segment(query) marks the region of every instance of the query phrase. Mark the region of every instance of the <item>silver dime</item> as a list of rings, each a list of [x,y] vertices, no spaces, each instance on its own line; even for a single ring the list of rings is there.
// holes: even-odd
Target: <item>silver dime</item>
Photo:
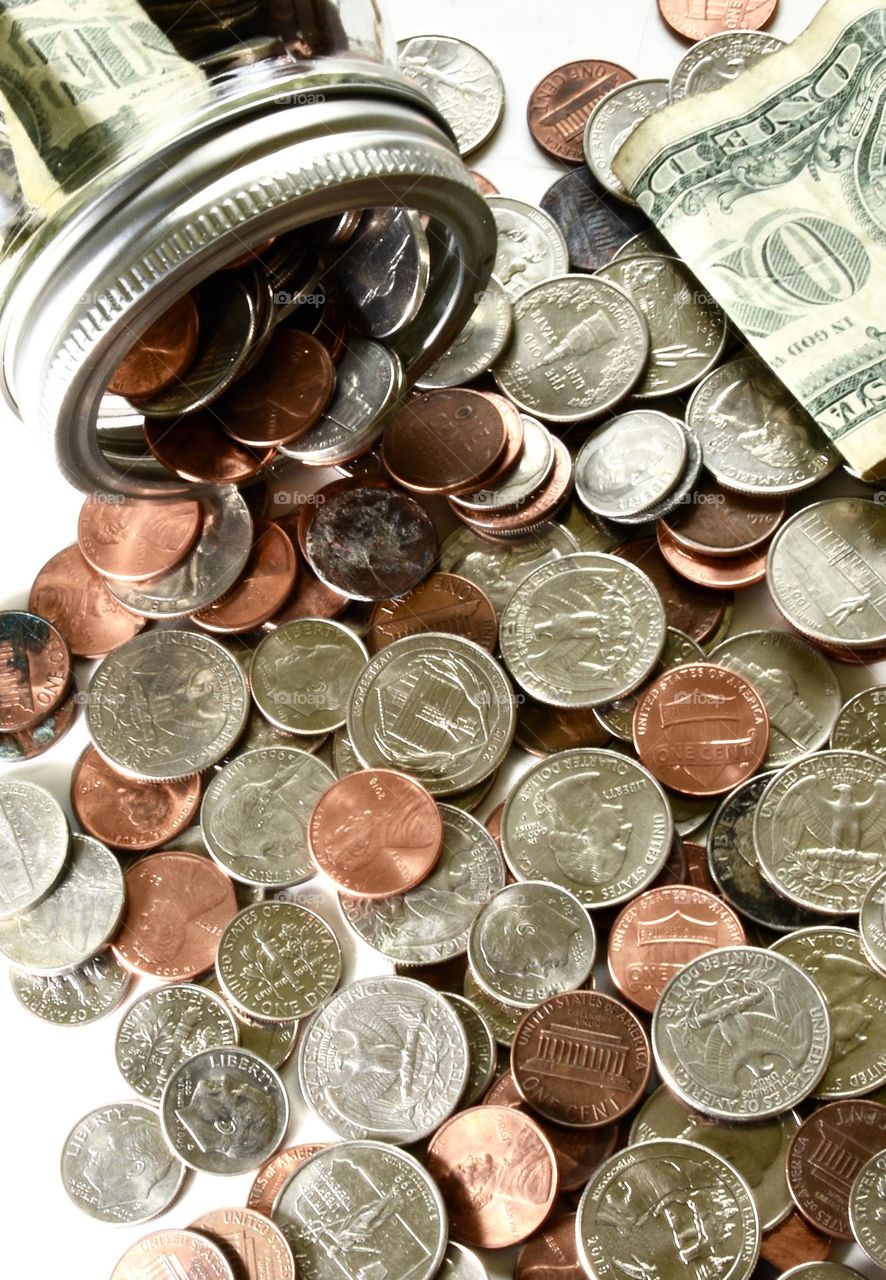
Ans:
[[[342,726],[334,732],[332,743],[332,760],[334,772],[338,778],[359,770],[363,767],[355,752],[348,736],[346,727]]]
[[[830,745],[836,749],[854,749],[886,759],[886,686],[878,685],[862,690],[849,699],[841,708],[831,734]]]
[[[886,576],[886,507],[868,499],[845,497],[815,502],[793,515],[777,532],[770,547],[767,580],[774,602],[787,621],[812,639],[839,646],[881,646],[886,644],[886,602],[880,585]]]
[[[469,1061],[469,1073],[465,1089],[459,1104],[461,1108],[473,1106],[480,1101],[492,1083],[498,1065],[495,1035],[488,1019],[477,1006],[465,997],[454,993],[446,992],[446,998],[454,1008],[460,1019],[468,1041]]]
[[[637,691],[613,702],[593,709],[595,716],[604,728],[625,743],[632,743],[632,727],[634,710],[643,693],[645,685]],[[668,627],[664,648],[658,663],[650,678],[654,679],[664,672],[686,663],[706,660],[704,650],[687,635],[673,627]]]
[[[575,895],[557,885],[542,881],[527,881],[507,886],[496,893],[476,916],[469,938],[468,958],[471,969],[481,987],[498,1000],[527,1009],[551,996],[583,986],[591,976],[596,949],[595,931],[587,912]]]
[[[583,143],[584,156],[590,171],[607,192],[629,203],[635,203],[612,168],[612,161],[620,148],[631,134],[644,120],[668,104],[668,81],[661,79],[628,80],[611,90],[597,101],[586,122]]]
[[[886,974],[886,873],[875,880],[867,890],[862,900],[859,919],[860,935],[865,954],[872,967],[882,974]]]
[[[250,669],[252,695],[260,711],[273,724],[287,733],[312,735],[329,732],[344,724],[350,695],[367,659],[365,646],[348,626],[331,620],[307,618],[287,622],[265,637],[255,650]]]
[[[126,997],[134,976],[118,964],[112,953],[106,950],[85,961],[81,965],[57,975],[43,976],[14,969],[9,970],[14,993],[22,1005],[31,1013],[45,1021],[60,1026],[76,1026],[93,1022],[117,1008]]]
[[[524,431],[522,452],[517,464],[504,480],[489,489],[484,489],[465,497],[454,496],[448,501],[457,512],[505,511],[519,506],[539,490],[552,471],[555,460],[555,452],[551,435],[543,425],[527,415],[521,415]]]
[[[600,269],[597,276],[622,287],[637,305],[649,329],[650,354],[643,376],[632,391],[635,397],[645,399],[671,395],[690,388],[713,368],[724,351],[727,332],[725,315],[713,299],[701,290],[696,279],[682,262],[674,258],[654,254],[620,259]]]
[[[216,963],[219,980],[225,996],[248,1016],[265,1021],[287,1023],[312,1013],[336,988],[341,974],[341,950],[334,933],[320,916],[295,902],[273,901],[252,904],[243,909],[225,928],[220,938]]]
[[[438,35],[417,35],[398,42],[399,65],[401,73],[416,83],[429,97],[452,130],[461,156],[467,156],[484,144],[496,130],[503,114],[505,97],[504,86],[498,69],[484,53],[464,40]]]
[[[104,1222],[131,1226],[147,1222],[164,1212],[177,1197],[185,1176],[185,1166],[167,1146],[156,1110],[144,1102],[128,1101],[101,1107],[87,1114],[70,1132],[61,1151],[61,1175],[65,1190],[75,1205],[89,1216]]]
[[[345,255],[333,271],[336,292],[341,295],[354,328],[369,337],[380,340],[392,337],[415,319],[423,301],[429,277],[430,252],[419,214],[406,208],[391,207],[370,210],[365,213],[356,234],[349,240]]]
[[[0,921],[8,919],[17,913],[36,906],[52,889],[62,874],[70,844],[70,833],[67,820],[61,807],[52,795],[42,787],[26,780],[0,781]]]
[[[770,734],[769,748],[764,767],[777,768],[797,760],[801,756],[822,747],[827,741],[840,707],[841,695],[839,684],[827,660],[816,650],[801,639],[784,632],[770,630],[747,632],[728,637],[710,651],[708,660],[736,672],[749,680],[762,698],[769,716]]]
[[[458,1243],[450,1240],[439,1273],[440,1280],[488,1280],[488,1274],[483,1264],[473,1251]]]
[[[694,432],[680,419],[673,419],[685,437],[687,448],[687,461],[683,472],[675,488],[659,503],[637,516],[622,516],[619,524],[631,527],[650,526],[653,522],[666,515],[690,499],[698,481],[703,459],[700,441]],[[724,633],[728,627],[724,625]]]
[[[855,751],[824,751],[803,759],[778,771],[760,798],[754,820],[754,840],[761,870],[776,889],[801,907],[824,914],[837,915],[858,912],[863,897],[872,880],[886,870],[886,762]]]
[[[655,410],[640,408],[620,414],[600,427],[585,441],[576,458],[575,471],[576,492],[587,509],[596,515],[616,520],[626,516],[638,516],[663,499],[675,488],[683,472],[687,457],[687,439],[677,422],[668,415]]]
[[[353,689],[347,720],[348,734],[356,754],[367,768],[388,767],[408,771],[435,796],[462,791],[489,776],[502,762],[513,740],[516,718],[512,688],[498,663],[479,645],[459,637],[431,632],[402,638],[385,647],[370,660]]]
[[[569,423],[586,420],[606,412],[626,396],[641,380],[650,351],[648,327],[638,305],[625,291],[603,279],[586,275],[562,274],[529,287],[514,303],[514,338],[494,371],[497,386],[521,409],[551,422]]]
[[[612,751],[587,748],[557,752],[538,762],[516,783],[505,804],[501,820],[501,840],[504,857],[515,876],[521,880],[545,880],[568,889],[588,908],[615,905],[626,901],[654,881],[670,853],[674,832],[670,807],[661,786],[640,763]]]
[[[372,1138],[395,1143],[413,1143],[432,1133],[455,1110],[467,1082],[469,1069],[468,1042],[459,1017],[443,995],[417,981],[396,975],[359,979],[329,998],[309,1021],[298,1049],[298,1075],[303,1095],[318,1116],[338,1134],[352,1138]]]
[[[82,964],[104,947],[115,933],[122,917],[125,901],[124,879],[119,862],[105,846],[90,837],[77,834],[72,837],[71,852],[65,871],[48,896],[32,909],[0,922],[0,953],[16,965],[34,974],[55,975]]]
[[[760,1226],[755,1204],[746,1182],[727,1160],[696,1144],[674,1139],[657,1139],[631,1146],[604,1161],[591,1176],[577,1210],[576,1233],[580,1263],[594,1280],[616,1280],[627,1275],[659,1280],[686,1280],[688,1275],[719,1280],[748,1280],[754,1270],[760,1249]]]
[[[356,1140],[336,1143],[306,1159],[285,1183],[274,1205],[273,1220],[282,1229],[293,1250],[300,1280],[340,1280],[344,1277],[384,1276],[385,1280],[429,1280],[437,1275],[447,1244],[447,1215],[437,1184],[413,1156],[381,1142]]]
[[[819,987],[798,964],[772,951],[751,947],[727,947],[697,957],[671,979],[661,994],[652,1022],[652,1045],[661,1080],[690,1106],[704,1114],[728,1121],[761,1120],[783,1113],[814,1092],[826,1071],[832,1048],[831,1026],[827,1003]]]
[[[307,851],[307,823],[315,803],[335,780],[335,774],[325,763],[297,747],[269,746],[243,753],[224,766],[209,784],[201,805],[201,825],[209,854],[236,880],[259,887],[279,888],[298,884],[313,876],[316,870]]]
[[[858,1172],[852,1184],[849,1203],[849,1216],[852,1232],[859,1245],[871,1261],[880,1268],[886,1268],[886,1215],[883,1208],[886,1195],[886,1151],[882,1151],[869,1159]]]
[[[145,993],[129,1006],[118,1027],[115,1045],[117,1067],[132,1090],[150,1102],[159,1102],[168,1079],[178,1067],[199,1052],[207,1048],[238,1045],[238,1033],[235,1019],[222,999],[200,986],[184,983],[164,986]]]
[[[285,1136],[289,1114],[288,1095],[277,1073],[253,1053],[241,1048],[203,1050],[178,1068],[167,1083],[161,1105],[161,1121],[167,1142],[184,1163],[198,1170],[223,1175],[237,1175],[254,1170],[276,1151]]]
[[[563,235],[554,220],[538,207],[519,200],[501,196],[487,198],[497,226],[498,242],[493,274],[512,301],[538,283],[563,274],[569,270],[569,254]]]
[[[473,972],[469,969],[464,973],[463,984],[464,996],[473,1003],[489,1023],[498,1044],[506,1048],[510,1048],[516,1029],[525,1013],[522,1007],[507,1004],[492,996],[479,985]]]
[[[707,468],[723,486],[747,494],[776,494],[797,492],[819,482],[837,467],[840,455],[773,374],[756,356],[749,355],[726,363],[707,375],[694,391],[687,410],[687,422],[701,438]]]
[[[201,634],[179,630],[145,632],[122,645],[100,663],[87,688],[86,724],[96,749],[112,766],[129,776],[148,780],[169,781],[186,777],[216,764],[233,746],[245,726],[249,708],[249,691],[239,664],[220,643]]]
[[[670,80],[669,93],[670,101],[674,102],[715,90],[731,82],[746,69],[784,46],[784,41],[765,32],[738,29],[717,32],[696,42],[680,61]]]
[[[430,876],[409,892],[375,900],[339,893],[339,904],[345,921],[365,943],[399,965],[436,963],[464,953],[473,920],[482,905],[505,884],[504,864],[495,842],[482,823],[449,803],[439,806],[443,822],[443,851]]]
[[[501,615],[499,641],[504,663],[517,683],[540,702],[560,707],[590,707],[608,703],[633,691],[651,674],[662,652],[666,636],[666,619],[660,596],[647,576],[627,561],[604,553],[577,553],[535,569],[519,585]]]
[[[533,569],[580,550],[576,537],[558,524],[553,523],[519,543],[498,546],[465,527],[455,529],[442,543],[439,554],[439,563],[442,570],[460,574],[482,588],[499,614],[519,584]]]
[[[476,306],[457,338],[438,360],[426,370],[416,382],[417,387],[424,390],[459,386],[472,381],[488,371],[500,357],[510,341],[513,327],[513,317],[510,298],[493,275],[486,287],[479,295]]]
[[[200,535],[195,546],[183,562],[167,573],[150,581],[131,584],[121,580],[107,580],[106,585],[118,601],[131,611],[147,617],[166,618],[182,618],[212,604],[236,582],[246,564],[252,546],[253,524],[249,509],[242,495],[232,485],[211,489],[201,500],[203,519]]]
[[[199,980],[200,985],[217,994],[227,1003],[238,1027],[240,1047],[254,1053],[271,1067],[277,1068],[287,1061],[294,1049],[297,1035],[298,1023],[271,1023],[249,1018],[240,1010],[228,1002],[218,980],[217,974],[214,969],[211,974]]]

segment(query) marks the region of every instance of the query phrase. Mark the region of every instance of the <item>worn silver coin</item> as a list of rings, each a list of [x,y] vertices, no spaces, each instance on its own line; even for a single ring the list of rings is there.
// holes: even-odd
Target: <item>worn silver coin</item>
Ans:
[[[429,277],[430,252],[419,214],[411,209],[392,207],[370,210],[365,213],[356,234],[349,240],[345,255],[333,270],[336,291],[346,306],[349,318],[355,329],[371,339],[382,340],[394,336],[415,318],[424,299]]]
[[[493,273],[510,299],[514,301],[534,285],[556,276],[561,276],[569,270],[569,256],[567,246],[559,227],[549,215],[534,205],[508,197],[495,195],[487,199],[495,220],[498,236],[497,250]]]
[[[656,410],[637,408],[618,415],[591,434],[581,448],[576,459],[575,474],[576,491],[583,504],[593,514],[614,520],[641,515],[668,495],[676,486],[683,472],[687,457],[687,441],[677,422],[668,415]]]
[[[554,523],[518,543],[497,546],[493,541],[484,539],[466,527],[454,529],[441,544],[439,562],[441,570],[460,574],[481,587],[499,614],[521,581],[534,569],[580,550],[577,538],[561,525]]]
[[[671,77],[669,89],[670,102],[674,102],[718,89],[731,82],[748,68],[784,46],[784,41],[768,33],[756,30],[733,29],[717,32],[696,42],[681,59]]]
[[[488,1019],[474,1003],[462,995],[446,992],[446,998],[454,1008],[460,1019],[468,1041],[469,1059],[469,1071],[467,1083],[459,1105],[463,1108],[475,1105],[482,1099],[494,1079],[498,1064],[496,1041],[493,1029]]]
[[[474,380],[491,369],[506,349],[512,335],[513,317],[510,298],[496,278],[492,276],[480,294],[475,308],[455,341],[419,378],[415,385],[422,390],[461,386]]]
[[[303,1095],[322,1121],[343,1137],[376,1139],[407,1145],[428,1136],[455,1110],[467,1082],[469,1070],[468,1042],[459,1017],[444,996],[420,982],[396,975],[361,978],[330,997],[308,1022],[298,1048],[298,1076]]]
[[[62,875],[70,845],[70,833],[67,820],[60,805],[48,791],[34,783],[22,780],[0,781],[0,923],[37,905],[52,889]]]
[[[60,1026],[76,1026],[92,1023],[120,1006],[131,986],[134,976],[117,962],[111,951],[104,950],[74,968],[57,975],[43,976],[16,969],[10,969],[10,979],[14,993],[21,1004],[30,1012],[44,1021]]]
[[[633,743],[632,728],[634,710],[646,686],[642,686],[637,691],[613,702],[594,709],[594,715],[603,727],[624,743]],[[650,678],[654,679],[664,672],[687,663],[707,660],[703,649],[692,639],[676,628],[668,627],[664,648],[658,663]]]
[[[254,700],[260,711],[273,725],[288,733],[312,735],[331,732],[345,723],[349,697],[367,659],[366,647],[350,628],[333,620],[308,618],[290,621],[280,626],[262,640],[256,649],[250,667],[250,681]]]
[[[115,1044],[117,1066],[126,1082],[135,1093],[153,1103],[159,1102],[168,1079],[179,1066],[204,1049],[238,1045],[238,1033],[235,1019],[222,999],[203,987],[187,983],[162,986],[143,994],[128,1007],[118,1026]]]
[[[862,900],[859,919],[859,925],[862,944],[866,956],[872,967],[882,974],[886,974],[886,873],[871,883]]]
[[[551,435],[544,426],[526,414],[521,416],[523,424],[523,448],[516,466],[503,480],[494,486],[464,497],[456,496],[449,498],[450,504],[457,512],[503,511],[519,507],[538,491],[547,479],[554,467],[555,451]]]
[[[886,1151],[882,1151],[869,1159],[858,1172],[852,1184],[849,1203],[849,1216],[852,1232],[861,1249],[876,1266],[886,1269],[886,1213],[883,1208],[886,1197]]]
[[[476,47],[463,40],[441,35],[416,35],[398,42],[399,67],[402,74],[416,83],[428,96],[451,128],[462,156],[467,156],[485,143],[497,129],[504,110],[505,92],[500,73],[490,59]]]
[[[878,685],[862,690],[847,700],[839,712],[831,734],[830,743],[832,748],[857,750],[886,759],[886,686]]]
[[[643,121],[666,105],[668,101],[668,81],[661,79],[628,80],[611,90],[597,101],[586,122],[583,140],[583,149],[586,162],[592,174],[608,193],[630,203],[634,203],[623,184],[613,171],[612,162],[618,151],[630,135]]]
[[[200,985],[215,993],[224,999],[237,1023],[240,1047],[253,1053],[273,1068],[278,1068],[288,1060],[295,1048],[298,1026],[296,1021],[289,1023],[279,1023],[265,1022],[247,1017],[244,1012],[227,1001],[215,970],[211,974],[199,979]]]

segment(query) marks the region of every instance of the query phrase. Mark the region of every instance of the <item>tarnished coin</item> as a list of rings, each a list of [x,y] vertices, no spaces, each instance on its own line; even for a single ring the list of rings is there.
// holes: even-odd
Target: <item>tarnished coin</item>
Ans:
[[[825,1074],[814,1091],[818,1098],[846,1098],[859,1096],[886,1085],[886,977],[873,969],[866,960],[858,932],[852,929],[823,925],[797,931],[772,943],[772,950],[794,961],[813,979],[825,998],[833,1031],[832,1051]]]
[[[321,1119],[343,1137],[376,1139],[397,1143],[413,1143],[430,1134],[454,1111],[468,1081],[468,1042],[459,1017],[444,996],[421,983],[398,975],[361,978],[330,997],[311,1019],[299,1044],[298,1071],[302,1094]]]
[[[799,491],[819,482],[838,465],[839,454],[769,369],[755,356],[749,355],[728,362],[707,375],[693,393],[687,412],[687,422],[702,439],[706,467],[722,485],[749,494],[784,494]]]
[[[298,619],[279,626],[259,643],[250,663],[250,681],[253,698],[260,711],[273,725],[287,733],[311,735],[330,732],[344,723],[349,699],[355,682],[366,662],[365,646],[348,626],[326,619]]]
[[[493,274],[512,301],[538,283],[563,274],[570,268],[568,250],[561,232],[551,217],[535,206],[507,197],[495,196],[489,198],[488,203],[494,217],[498,234],[498,244]]]
[[[478,391],[456,387],[439,389],[414,395],[406,402],[387,427],[383,443],[383,458],[386,469],[400,485],[416,492],[450,494],[474,488],[493,472],[508,446],[508,423],[497,401]],[[522,437],[522,423],[518,422],[519,431]]]
[[[448,535],[441,545],[439,559],[441,569],[462,575],[482,588],[499,614],[518,584],[532,569],[579,550],[577,539],[560,525],[553,523],[522,541],[502,546],[481,537],[468,528],[458,528]]]
[[[185,1167],[165,1143],[156,1109],[142,1102],[130,1101],[100,1107],[84,1117],[69,1134],[62,1149],[61,1174],[66,1192],[79,1209],[100,1221],[123,1225],[136,1225],[147,1222],[166,1210],[176,1198],[184,1180]]]
[[[43,976],[16,969],[9,970],[12,987],[19,1002],[31,1013],[45,1021],[60,1026],[75,1026],[94,1022],[119,1006],[127,995],[132,982],[132,975],[118,964],[111,952],[107,950],[58,975]]]
[[[667,624],[679,630],[701,645],[714,643],[727,632],[731,616],[731,596],[726,592],[700,588],[674,572],[661,555],[655,538],[639,537],[615,547],[613,553],[637,566],[648,576],[659,595],[665,610]]]
[[[501,764],[512,742],[516,720],[512,687],[497,662],[480,646],[456,636],[429,633],[401,639],[385,647],[371,659],[353,688],[347,719],[348,734],[355,752],[367,768],[389,768],[407,770],[434,795],[445,795],[464,790],[488,777]]]
[[[644,685],[633,693],[608,704],[594,708],[594,714],[599,722],[609,733],[626,743],[633,743],[633,717],[638,702],[644,694],[646,686]],[[664,649],[650,679],[654,679],[665,671],[692,662],[704,661],[705,653],[694,640],[675,628],[668,626]]]
[[[471,1001],[488,1020],[497,1043],[504,1048],[509,1049],[517,1026],[522,1018],[524,1011],[521,1007],[506,1004],[492,996],[479,985],[472,971],[468,968],[463,977],[463,990],[465,997]]]
[[[870,1260],[879,1267],[886,1268],[886,1224],[884,1220],[883,1202],[886,1185],[886,1150],[881,1150],[864,1164],[856,1176],[851,1188],[849,1209],[850,1223],[853,1236]]]
[[[784,41],[773,35],[755,30],[731,29],[709,35],[695,43],[679,62],[670,80],[669,93],[670,101],[674,102],[715,90],[731,82],[749,67],[754,65],[770,54],[784,47]]]
[[[580,499],[592,514],[615,520],[642,514],[673,490],[682,476],[687,457],[687,441],[677,422],[668,415],[655,410],[638,408],[616,416],[589,436],[577,456],[575,474],[576,491]]]
[[[127,642],[102,662],[93,675],[87,691],[86,722],[95,747],[114,768],[137,778],[162,781],[186,777],[214,765],[231,749],[245,726],[250,697],[242,671],[230,653],[217,641],[190,631],[150,631]]]
[[[117,1066],[129,1086],[148,1102],[159,1102],[168,1079],[181,1064],[206,1048],[238,1045],[238,1034],[235,1020],[222,999],[204,988],[189,984],[176,984],[146,992],[129,1006],[118,1027],[115,1045]]]
[[[152,1233],[129,1247],[112,1272],[111,1280],[154,1280],[159,1275],[175,1276],[177,1280],[235,1280],[234,1272],[221,1248],[206,1237],[195,1231],[166,1229]]]
[[[397,639],[429,631],[451,633],[473,641],[492,652],[496,645],[498,629],[497,615],[490,601],[474,582],[455,574],[435,572],[407,594],[376,605],[371,615],[367,641],[371,651],[375,652]]]
[[[434,35],[417,35],[398,42],[399,67],[402,74],[412,80],[427,94],[453,131],[461,156],[467,156],[484,144],[496,130],[504,110],[505,90],[499,71],[487,56],[469,42],[448,36]]]
[[[697,1144],[675,1139],[656,1139],[634,1145],[611,1157],[593,1174],[578,1206],[576,1228],[580,1260],[588,1275],[598,1280],[610,1280],[634,1272],[660,1280],[686,1280],[688,1260],[697,1275],[717,1276],[721,1280],[748,1280],[754,1269],[760,1249],[760,1226],[754,1200],[745,1180],[727,1160]]]
[[[584,708],[552,708],[525,696],[518,704],[515,740],[520,747],[534,756],[546,756],[556,752],[582,747],[593,748],[605,746],[611,735],[595,716],[594,710]]]
[[[689,1105],[706,1115],[729,1121],[766,1119],[787,1110],[815,1091],[826,1070],[833,1045],[828,1005],[819,987],[798,964],[774,951],[751,947],[727,947],[696,958],[670,980],[657,1005],[652,1024],[653,1051],[663,1082]]]
[[[490,370],[500,357],[510,341],[513,325],[511,302],[507,293],[493,275],[484,290],[478,295],[477,305],[455,341],[419,378],[415,385],[422,390],[459,386],[471,382]]]
[[[591,174],[588,168],[582,164],[553,183],[541,198],[540,206],[558,225],[567,243],[570,270],[594,272],[618,256],[621,250],[649,225],[645,215],[620,200],[611,197]],[[579,134],[579,142],[583,131],[583,124]]]
[[[423,302],[429,277],[430,253],[419,213],[407,208],[390,207],[370,210],[365,213],[356,232],[349,241],[346,256],[333,268],[332,275],[337,295],[344,300],[353,327],[365,336],[378,340],[389,338],[399,332],[415,318]]]
[[[832,748],[857,750],[886,759],[886,686],[878,685],[862,690],[847,700],[839,713],[831,734],[830,744]]]
[[[183,1162],[193,1168],[214,1174],[235,1175],[251,1171],[273,1154],[285,1136],[289,1113],[288,1093],[276,1072],[255,1055],[241,1048],[207,1048],[177,1068],[165,1087],[160,1112],[165,1139]]]
[[[886,870],[886,845],[882,839],[886,821],[886,762],[856,751],[823,751],[783,768],[770,782],[759,801],[754,820],[754,840],[762,872],[775,888],[801,907],[824,914],[849,914],[859,911],[863,896],[873,879]]]
[[[244,1280],[264,1280],[271,1277],[275,1280],[296,1280],[296,1268],[290,1247],[280,1229],[264,1215],[249,1208],[216,1209],[204,1214],[191,1224],[190,1228],[208,1237],[221,1248],[233,1267],[236,1263],[237,1275]]]
[[[479,909],[505,882],[504,867],[495,842],[482,824],[468,814],[448,804],[439,806],[443,824],[443,851],[433,871],[419,884],[405,893],[375,899],[339,893],[339,904],[345,920],[358,936],[377,951],[401,965],[436,963],[466,952],[469,930]]]
[[[608,61],[584,59],[560,66],[545,76],[532,92],[527,107],[527,121],[533,138],[541,148],[557,159],[578,164],[582,159],[582,141],[586,120],[596,102],[617,85],[633,79],[633,74],[623,67]]]
[[[17,764],[41,756],[63,737],[75,721],[81,702],[81,696],[72,678],[67,696],[56,710],[27,728],[9,732],[0,732],[0,765]]]
[[[459,1106],[470,1107],[479,1102],[491,1084],[496,1073],[498,1056],[494,1032],[487,1018],[474,1003],[465,997],[451,992],[446,992],[446,998],[454,1008],[460,1020],[468,1042],[469,1070],[467,1082]]]
[[[588,914],[574,895],[557,885],[541,881],[529,881],[506,886],[494,894],[475,917],[468,940],[468,958],[471,969],[481,987],[498,1000],[527,1009],[551,996],[578,988],[588,981],[592,971],[596,948],[595,931]]]
[[[2,690],[0,702],[0,732],[13,732],[28,728],[53,712],[65,700],[71,680],[71,654],[66,641],[57,628],[44,618],[24,611],[0,611],[0,679]]]
[[[447,1228],[445,1208],[436,1182],[413,1156],[380,1142],[357,1140],[337,1143],[312,1155],[298,1167],[281,1191],[272,1214],[291,1246],[301,1280],[341,1280],[342,1276],[361,1276],[365,1270],[367,1252],[372,1260],[378,1251],[387,1280],[430,1280],[437,1275],[446,1248]],[[330,1227],[335,1233],[332,1248],[329,1242]],[[363,1234],[369,1228],[373,1236]]]
[[[628,80],[613,88],[595,104],[586,122],[583,138],[583,151],[585,160],[591,172],[607,192],[629,203],[634,203],[625,187],[613,171],[612,162],[620,147],[643,121],[668,103],[668,81],[659,79]]]
[[[667,799],[653,777],[637,762],[608,750],[576,749],[554,753],[532,767],[516,784],[506,801],[501,824],[502,851],[509,866],[519,880],[546,880],[568,889],[587,907],[609,906],[625,901],[653,882],[667,859],[673,839],[673,822]]]
[[[278,1068],[288,1060],[294,1049],[297,1035],[298,1023],[273,1023],[247,1018],[243,1011],[227,1001],[214,968],[211,973],[198,980],[200,985],[220,996],[228,1005],[238,1027],[240,1048],[249,1050],[273,1068]]]
[[[48,791],[32,782],[16,780],[0,781],[0,921],[4,921],[35,906],[42,901],[58,882],[63,872],[70,845],[70,833],[66,817],[59,804]]]
[[[762,1230],[767,1232],[784,1220],[792,1206],[785,1173],[785,1161],[790,1142],[800,1125],[799,1117],[792,1110],[760,1123],[729,1124],[717,1122],[692,1110],[664,1086],[660,1086],[646,1100],[632,1121],[629,1138],[630,1145],[657,1139],[683,1139],[705,1148],[729,1162],[746,1181],[755,1201]]]
[[[637,303],[621,288],[595,276],[562,273],[528,287],[514,302],[514,338],[494,371],[497,385],[522,410],[551,422],[569,423],[593,418],[613,407],[640,382],[650,352],[648,327]]]
[[[882,875],[871,883],[862,900],[859,919],[860,932],[863,949],[870,964],[880,973],[886,975],[886,875]]]
[[[298,904],[284,901],[257,902],[244,908],[226,927],[220,939],[216,964],[219,981],[226,998],[247,1016],[263,1021],[288,1023],[311,1013],[336,989],[341,973],[341,950],[334,933],[319,915]]]
[[[657,592],[644,573],[620,559],[603,553],[577,553],[537,568],[522,580],[501,615],[500,644],[504,661],[517,683],[537,700],[555,706],[584,707],[605,704],[632,691],[651,673],[662,651],[666,635],[665,613]]]
[[[709,478],[702,481],[685,500],[662,518],[662,523],[671,539],[685,551],[711,557],[732,557],[758,549],[769,540],[784,519],[787,502],[782,494],[769,497],[741,494],[729,490]]]
[[[853,1183],[867,1160],[886,1146],[886,1105],[865,1099],[836,1102],[820,1108],[807,1117],[792,1141],[787,1160],[788,1185],[799,1210],[813,1227],[834,1239],[851,1240],[850,1205]]]
[[[269,746],[245,752],[226,764],[207,787],[201,810],[201,824],[208,851],[235,880],[260,887],[279,888],[303,882],[315,873],[307,849],[307,825],[314,805],[336,778],[331,769],[315,756],[294,747]]]
[[[47,896],[30,909],[0,921],[0,952],[14,964],[32,973],[52,976],[78,966],[93,957],[115,934],[123,913],[125,897],[123,874],[118,861],[104,845],[87,836],[76,834],[72,837],[70,857],[64,871]]]

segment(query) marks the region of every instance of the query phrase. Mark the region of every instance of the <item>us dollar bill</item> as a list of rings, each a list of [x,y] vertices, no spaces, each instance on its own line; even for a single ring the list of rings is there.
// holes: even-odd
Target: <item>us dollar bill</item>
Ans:
[[[886,6],[873,0],[829,0],[797,41],[757,64],[722,89],[672,105],[643,123],[620,148],[613,167],[634,198],[774,372],[812,416],[851,465],[869,479],[886,475]]]

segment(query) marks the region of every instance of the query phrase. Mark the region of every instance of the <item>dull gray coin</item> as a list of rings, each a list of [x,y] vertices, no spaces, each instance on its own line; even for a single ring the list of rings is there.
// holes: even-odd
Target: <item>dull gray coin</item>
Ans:
[[[199,1052],[207,1048],[238,1045],[238,1033],[235,1019],[223,1000],[208,990],[193,984],[184,983],[160,987],[142,995],[130,1005],[118,1026],[115,1047],[116,1062],[121,1074],[133,1091],[150,1102],[159,1102],[168,1079],[179,1066]]]
[[[52,890],[62,874],[70,846],[70,833],[67,820],[59,804],[48,791],[32,782],[18,780],[0,781],[0,922],[35,906]]]
[[[298,619],[282,625],[263,639],[255,650],[249,671],[253,697],[261,713],[274,725],[286,732],[311,735],[330,732],[345,723],[350,694],[367,660],[366,648],[352,630],[343,624],[325,619]]]
[[[831,735],[830,744],[832,748],[857,750],[886,759],[886,686],[879,685],[861,690],[846,702],[839,713]]]
[[[536,206],[509,197],[493,196],[487,199],[495,220],[498,234],[498,244],[493,273],[512,302],[533,286],[552,277],[562,275],[569,270],[569,254],[563,235],[551,217]]]
[[[118,964],[112,953],[106,949],[77,966],[58,975],[42,976],[15,969],[9,971],[14,993],[22,1005],[31,1013],[45,1021],[60,1026],[76,1026],[93,1022],[117,1008],[125,998],[132,983],[133,975]]]
[[[586,122],[583,140],[583,149],[586,162],[591,172],[608,193],[630,203],[635,203],[613,170],[612,162],[619,149],[631,134],[644,120],[668,104],[668,81],[660,79],[631,80],[613,88],[596,102]]]
[[[413,36],[398,42],[399,65],[401,73],[417,84],[433,102],[455,135],[460,155],[467,156],[485,143],[498,127],[504,109],[505,91],[499,71],[485,54],[464,40],[434,34]]]

